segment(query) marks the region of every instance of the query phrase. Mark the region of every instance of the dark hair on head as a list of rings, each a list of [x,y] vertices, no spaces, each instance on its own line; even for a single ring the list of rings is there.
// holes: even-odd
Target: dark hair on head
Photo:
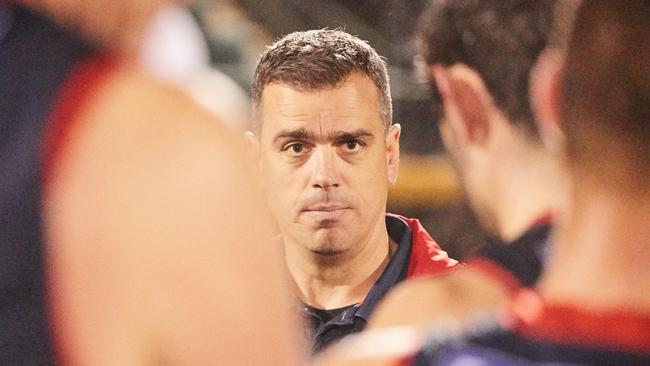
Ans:
[[[571,37],[573,30],[573,25],[575,21],[575,17],[578,9],[582,2],[582,0],[557,0],[556,6],[554,14],[553,25],[548,41],[547,48],[551,49],[557,52],[561,55],[564,55],[568,47],[568,43]]]
[[[585,0],[579,9],[566,55],[561,112],[567,139],[567,150],[570,159],[580,166],[599,165],[601,171],[633,166],[632,170],[638,181],[647,185],[647,176],[641,174],[650,174],[650,77],[650,1],[640,0],[615,1],[609,0]],[[611,159],[603,159],[603,154],[607,154]]]
[[[418,35],[420,50],[420,58],[428,65],[438,64],[449,66],[456,64],[463,64],[475,70],[483,79],[496,104],[511,122],[520,127],[531,136],[537,138],[538,134],[528,97],[529,93],[529,75],[531,70],[547,43],[552,26],[555,0],[435,0],[420,20]],[[434,83],[430,82],[434,99],[440,106],[441,100]]]
[[[386,128],[392,124],[392,105],[388,75],[385,62],[369,44],[341,30],[330,30],[325,29],[290,33],[269,47],[263,54],[255,70],[251,89],[253,106],[257,111],[262,101],[264,87],[272,83],[279,83],[288,85],[297,90],[306,91],[337,86],[346,80],[348,76],[354,72],[359,72],[371,79],[377,88],[379,101],[378,110]],[[259,124],[257,115],[255,125]]]

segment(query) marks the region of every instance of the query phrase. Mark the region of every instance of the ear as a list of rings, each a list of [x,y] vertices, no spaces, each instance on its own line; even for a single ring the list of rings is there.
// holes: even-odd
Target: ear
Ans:
[[[395,184],[398,174],[400,153],[399,140],[401,133],[401,125],[396,123],[391,126],[388,131],[386,135],[386,141],[387,163],[387,179],[391,184]]]
[[[464,65],[458,64],[447,68],[437,65],[431,67],[432,74],[442,98],[446,119],[452,129],[465,141],[477,144],[483,144],[489,136],[490,128],[490,112],[493,107],[492,97],[487,90],[481,77],[474,70]]]
[[[546,49],[539,57],[535,65],[531,71],[530,82],[530,102],[542,140],[547,147],[553,150],[564,144],[564,134],[560,116],[561,87],[563,74],[563,56],[556,50]]]
[[[256,135],[251,131],[246,131],[244,135],[246,147],[250,158],[253,159],[253,162],[259,163],[260,157],[260,142]]]

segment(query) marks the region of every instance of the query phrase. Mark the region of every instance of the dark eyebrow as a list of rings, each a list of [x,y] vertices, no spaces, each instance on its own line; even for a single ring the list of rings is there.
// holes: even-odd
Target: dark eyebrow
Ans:
[[[300,140],[305,140],[312,141],[316,140],[316,136],[311,132],[304,128],[292,130],[283,130],[276,134],[273,139],[273,143],[275,143],[279,140],[283,139]],[[374,135],[370,132],[363,129],[358,129],[350,132],[342,131],[335,132],[328,135],[328,139],[331,141],[342,141],[358,139],[364,137],[373,139]]]
[[[370,132],[363,129],[359,129],[354,131],[348,132],[340,131],[330,135],[330,140],[339,141],[351,140],[358,139],[364,137],[372,138],[375,136]]]
[[[283,130],[276,134],[273,139],[273,143],[276,143],[278,140],[283,139],[306,140],[310,140],[314,138],[314,135],[310,132],[303,128],[292,130]]]

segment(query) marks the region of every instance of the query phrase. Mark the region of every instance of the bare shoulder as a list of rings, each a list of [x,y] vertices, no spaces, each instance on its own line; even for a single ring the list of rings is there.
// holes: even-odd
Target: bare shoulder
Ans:
[[[253,212],[249,219],[258,223],[257,227],[262,234],[271,230],[251,175],[240,139],[210,114],[196,105],[181,92],[131,70],[120,70],[112,74],[91,98],[71,129],[65,149],[61,152],[60,163],[54,181],[58,192],[67,193],[69,197],[85,193],[93,199],[79,202],[71,201],[94,213],[88,220],[95,218],[98,226],[118,225],[125,226],[117,232],[143,232],[147,224],[157,226],[160,233],[190,225],[204,237],[212,233],[223,235],[226,243],[229,234],[236,235],[232,222],[237,220],[238,214]],[[160,251],[167,242],[175,246],[168,236],[157,234],[159,242],[140,240],[141,246],[153,245]],[[187,231],[188,242],[199,243],[205,240],[189,240],[194,233]],[[170,227],[165,227],[165,223],[176,223]]]
[[[117,355],[130,362],[152,354],[183,364],[234,363],[261,364],[266,358],[283,365],[291,356],[292,320],[283,312],[288,308],[281,268],[280,250],[267,243],[272,235],[272,226],[248,165],[240,139],[210,114],[196,105],[181,92],[130,70],[119,70],[109,77],[88,103],[73,125],[52,178],[47,213],[48,230],[53,246],[54,277],[61,285],[61,308],[74,316],[70,330],[71,348],[99,352],[81,358],[93,364],[111,364]],[[250,342],[261,344],[259,352],[246,352],[245,348]],[[265,300],[266,313],[253,308]],[[228,333],[228,338],[214,332],[216,328]]]
[[[411,280],[404,282],[391,291],[377,309],[370,324],[370,329],[402,325],[423,326],[431,322],[450,318],[464,322],[474,311],[494,309],[508,298],[507,292],[498,284],[469,268],[461,268],[445,276],[429,277]]]
[[[198,105],[181,91],[132,70],[121,70],[113,75],[97,95],[85,116],[90,122],[86,125],[101,129],[103,140],[121,143],[120,147],[132,148],[142,155],[144,159],[165,157],[165,154],[181,154],[177,159],[168,161],[170,165],[177,163],[186,163],[184,152],[191,153],[196,161],[202,159],[226,163],[225,168],[232,168],[232,156],[241,154],[239,139],[226,127],[224,123]],[[117,146],[112,145],[106,147],[114,151]],[[190,168],[192,165],[184,164],[180,167]],[[151,157],[147,152],[158,155]],[[96,144],[100,148],[105,146]]]

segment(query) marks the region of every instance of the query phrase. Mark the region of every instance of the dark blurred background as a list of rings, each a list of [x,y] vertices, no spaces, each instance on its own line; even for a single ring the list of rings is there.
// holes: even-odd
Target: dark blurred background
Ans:
[[[254,67],[265,47],[284,35],[295,31],[325,28],[340,28],[367,41],[387,60],[394,106],[394,121],[402,124],[402,162],[398,183],[389,195],[389,211],[420,219],[438,243],[456,259],[466,258],[478,246],[484,243],[484,236],[464,200],[452,170],[444,155],[426,85],[416,81],[412,63],[417,50],[413,40],[418,17],[428,2],[427,0],[359,0],[349,1],[327,0],[196,0],[192,6],[192,11],[206,35],[209,44],[211,61],[214,66],[227,74],[248,92]]]

